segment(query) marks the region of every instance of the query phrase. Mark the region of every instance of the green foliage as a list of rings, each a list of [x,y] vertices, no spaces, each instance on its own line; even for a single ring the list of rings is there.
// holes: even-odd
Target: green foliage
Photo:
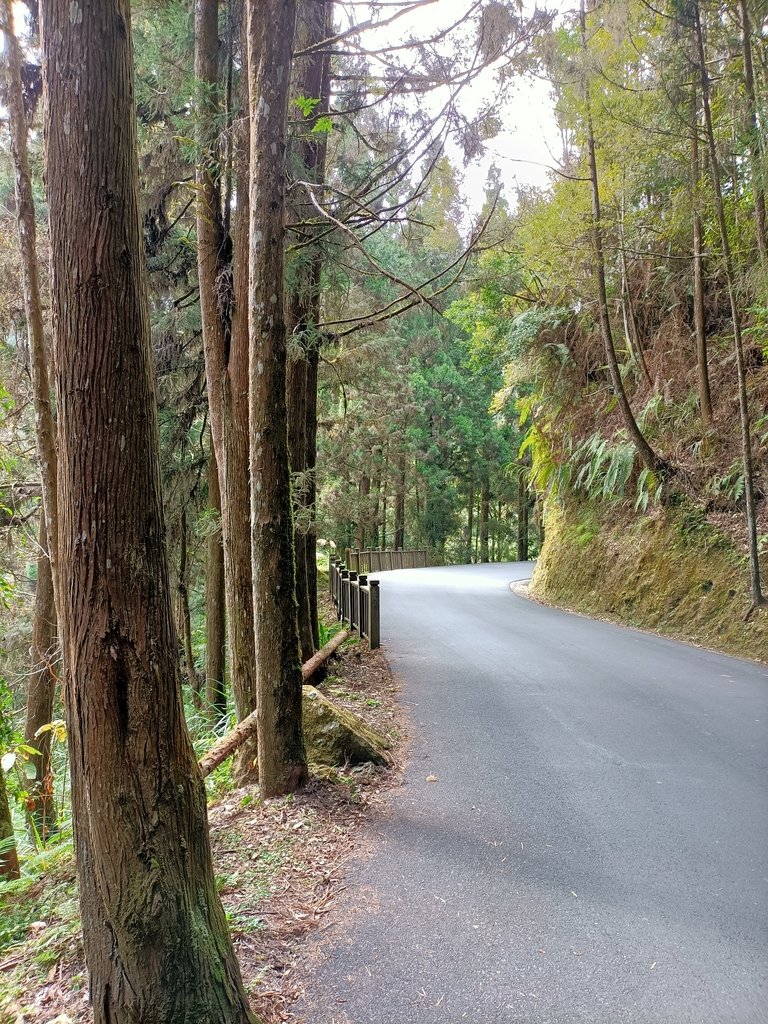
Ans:
[[[557,307],[533,307],[517,315],[510,324],[506,338],[507,345],[506,354],[508,360],[514,361],[528,354],[535,344],[540,342],[544,333],[552,331],[566,323],[573,316],[570,310]],[[545,340],[544,345],[553,351],[561,362],[569,357],[568,349],[561,345]]]
[[[304,117],[311,117],[315,109],[320,102],[320,98],[310,98],[302,95],[297,97],[293,100],[294,104],[298,107]]]
[[[575,491],[582,491],[591,497],[599,497],[603,499],[619,498],[623,497],[634,467],[635,457],[635,447],[629,442],[610,443],[598,433],[588,438],[574,450],[572,458],[579,468],[572,485]]]
[[[725,497],[731,502],[738,502],[744,495],[745,482],[743,466],[740,462],[735,462],[725,474],[715,476],[712,482],[712,492],[716,495]]]

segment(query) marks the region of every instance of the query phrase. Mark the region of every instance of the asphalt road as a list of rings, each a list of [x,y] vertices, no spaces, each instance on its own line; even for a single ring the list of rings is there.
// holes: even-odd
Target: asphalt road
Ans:
[[[348,919],[331,940],[319,939],[313,952],[318,963],[301,1010],[309,1024],[582,1024],[765,1024],[768,1014],[768,673],[760,666],[540,606],[510,592],[508,581],[531,575],[526,564],[397,571],[381,575],[383,641],[411,716],[413,742],[405,786],[395,792],[391,816],[376,828],[374,854],[352,866],[347,879]]]

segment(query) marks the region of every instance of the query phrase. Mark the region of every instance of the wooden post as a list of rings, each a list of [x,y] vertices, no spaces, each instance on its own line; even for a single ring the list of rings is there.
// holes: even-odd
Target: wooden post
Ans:
[[[370,618],[369,635],[369,646],[371,650],[380,648],[380,605],[379,580],[371,580],[369,585],[370,587],[370,607],[369,614]]]
[[[369,639],[370,632],[369,619],[370,608],[368,575],[361,573],[358,577],[359,609],[359,634],[361,638]]]
[[[339,616],[341,622],[348,621],[349,611],[349,570],[343,567],[340,573],[340,593]]]
[[[351,630],[359,629],[359,594],[358,573],[355,571],[350,571],[349,576],[350,596],[349,619]]]

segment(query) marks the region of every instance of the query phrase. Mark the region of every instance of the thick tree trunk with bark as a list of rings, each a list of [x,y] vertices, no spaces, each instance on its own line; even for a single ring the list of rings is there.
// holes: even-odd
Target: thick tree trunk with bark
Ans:
[[[57,830],[57,822],[51,761],[51,731],[38,735],[38,730],[52,721],[55,695],[56,677],[55,667],[58,659],[57,625],[51,565],[46,548],[47,529],[44,506],[41,511],[33,628],[33,663],[27,686],[27,706],[25,724],[25,743],[39,751],[39,755],[30,755],[30,762],[36,771],[29,783],[29,797],[27,803],[27,812],[30,824],[39,839],[44,842]]]
[[[284,244],[286,119],[290,81],[291,50],[295,26],[294,0],[250,0],[248,7],[248,70],[251,128],[249,268],[249,378],[252,570],[257,659],[258,758],[260,791],[265,798],[293,791],[308,778],[302,731],[302,685],[297,623],[286,405],[286,336],[283,286],[284,274]]]
[[[302,244],[294,258],[294,273],[287,306],[287,327],[291,340],[288,366],[287,395],[291,468],[298,482],[294,495],[297,514],[295,525],[296,582],[299,630],[303,659],[310,658],[318,642],[315,505],[316,487],[317,379],[321,339],[317,328],[320,318],[322,250],[310,237],[311,228],[303,227],[301,235]],[[294,96],[319,100],[314,109],[297,128],[290,155],[290,168],[296,179],[312,185],[324,181],[327,150],[327,133],[312,131],[318,119],[327,113],[330,95],[330,50],[326,48],[296,60],[291,91]],[[302,50],[318,44],[331,35],[331,0],[300,0],[297,8],[296,49]],[[306,187],[296,186],[288,217],[292,223],[307,223],[315,219],[315,211],[306,193]]]
[[[197,183],[198,274],[212,439],[219,470],[224,558],[226,620],[230,654],[230,678],[238,718],[244,718],[255,709],[257,700],[250,529],[248,386],[248,237],[249,225],[248,178],[250,140],[247,91],[247,75],[243,74],[243,114],[233,130],[237,204],[235,208],[231,247],[225,227],[226,213],[221,204],[219,129],[222,109],[219,81],[217,0],[196,0],[196,74],[199,84],[198,125],[199,160]],[[257,749],[255,736],[243,747],[235,764],[235,775],[239,785],[257,780]]]
[[[227,698],[225,682],[225,613],[224,556],[220,523],[221,503],[218,468],[214,450],[209,453],[208,474],[208,503],[210,508],[218,513],[219,525],[207,538],[205,597],[206,652],[206,704],[213,721],[221,721],[227,716]]]
[[[49,199],[57,405],[59,414],[59,531],[66,701],[81,912],[94,1024],[242,1024],[252,1021],[215,883],[208,834],[205,791],[183,718],[180,672],[165,549],[154,388],[139,206],[129,0],[112,0],[85,8],[70,0],[42,0],[43,73],[46,96],[47,186]]]

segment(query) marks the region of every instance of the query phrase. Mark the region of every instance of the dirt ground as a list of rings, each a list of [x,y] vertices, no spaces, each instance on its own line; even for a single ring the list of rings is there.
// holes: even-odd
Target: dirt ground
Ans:
[[[365,856],[368,827],[385,809],[385,791],[399,782],[405,727],[396,699],[396,686],[381,651],[369,652],[362,644],[346,645],[329,665],[325,680],[312,680],[328,697],[357,714],[389,739],[395,767],[388,769],[366,766],[314,770],[311,783],[294,796],[262,802],[255,788],[232,790],[208,809],[217,881],[253,1010],[263,1024],[309,1024],[293,1014],[291,1008],[300,991],[301,946],[309,934],[325,930],[334,922],[335,902],[344,889],[344,866],[351,857]],[[23,938],[0,959],[0,1024],[83,1024],[90,1019],[87,1003],[87,983],[76,919],[57,921],[55,908],[41,907],[41,920],[30,923]],[[37,933],[60,927],[63,941],[43,973],[32,955]],[[69,858],[58,870],[60,884],[70,893],[74,891],[74,866]],[[44,896],[43,882],[38,893],[33,889],[25,893],[26,900]]]

